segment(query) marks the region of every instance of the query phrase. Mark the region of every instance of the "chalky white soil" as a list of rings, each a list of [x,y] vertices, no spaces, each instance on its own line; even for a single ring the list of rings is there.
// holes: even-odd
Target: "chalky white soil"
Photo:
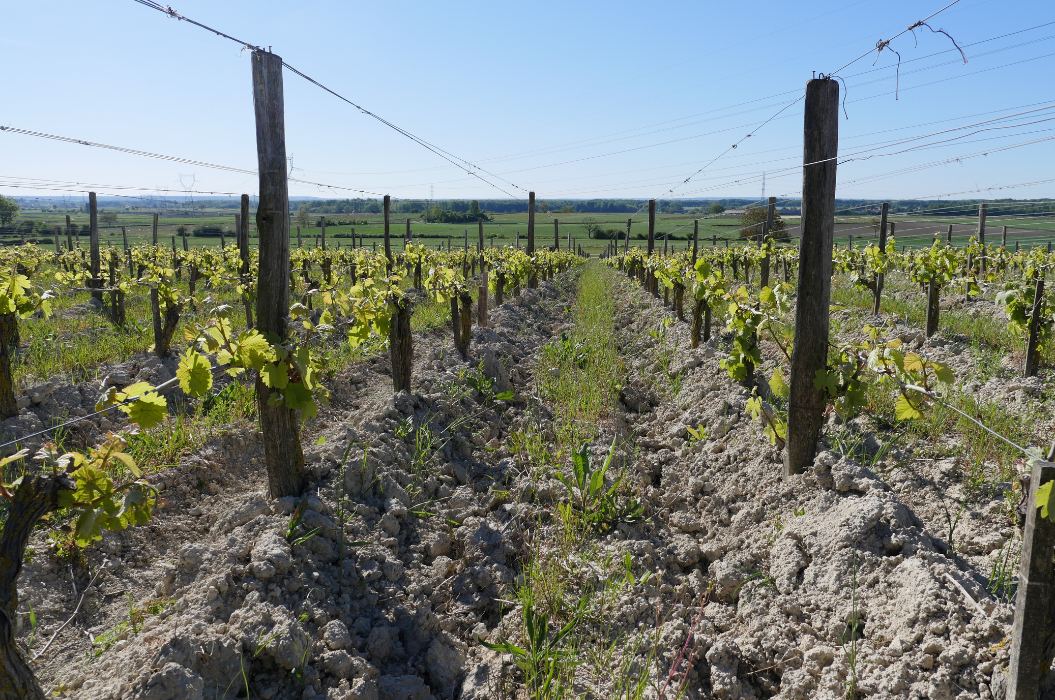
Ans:
[[[474,328],[470,361],[457,356],[448,330],[415,336],[414,393],[392,396],[386,356],[363,362],[337,379],[332,406],[305,427],[310,480],[304,525],[320,534],[292,547],[284,536],[296,499],[268,500],[261,443],[251,427],[233,431],[184,462],[152,477],[169,502],[147,526],[107,535],[85,554],[91,571],[103,568],[76,620],[61,632],[35,668],[44,686],[72,699],[154,700],[252,697],[403,700],[500,698],[516,672],[508,657],[486,650],[475,639],[519,638],[521,623],[513,589],[531,543],[559,524],[552,512],[565,488],[555,480],[534,481],[507,443],[512,433],[553,418],[535,396],[534,369],[541,347],[568,328],[574,273],[540,285],[491,313],[491,329]],[[859,696],[891,698],[989,698],[993,669],[1006,660],[1013,608],[985,591],[993,564],[1008,540],[1018,537],[1001,485],[968,502],[949,546],[947,521],[938,495],[963,499],[963,472],[955,460],[918,459],[911,450],[887,453],[871,470],[823,445],[812,471],[784,481],[778,453],[745,411],[746,392],[718,366],[720,339],[690,351],[687,324],[675,322],[661,341],[649,334],[670,311],[614,273],[620,353],[629,372],[618,409],[599,429],[595,460],[619,437],[616,464],[629,470],[649,520],[602,536],[590,556],[567,561],[570,581],[619,591],[603,620],[584,619],[583,630],[595,639],[652,639],[637,650],[639,668],[656,682],[644,697],[657,698],[677,657],[680,670],[663,697],[671,697],[686,671],[685,698],[845,698],[852,660],[848,623],[855,610],[861,625],[854,658]],[[41,622],[33,643],[35,653],[72,611],[87,575],[58,564],[42,530],[20,582],[20,644],[28,643],[30,604]],[[482,363],[499,391],[512,387],[515,400],[490,403],[476,391],[457,399],[448,390],[460,371]],[[134,603],[172,601],[97,656],[91,643],[127,618],[129,593]],[[580,672],[572,695],[607,699],[630,646],[620,644],[608,675]],[[417,465],[412,435],[401,437],[408,418],[451,439]],[[1009,394],[995,385],[984,390],[1023,411],[1047,389],[1024,383]],[[675,399],[657,365],[666,343],[683,380]],[[884,438],[863,418],[837,428],[859,432],[866,451],[876,452]],[[338,493],[346,497],[345,540],[360,543],[339,559]],[[933,352],[956,359],[961,377],[969,373],[969,358],[952,344],[933,343]],[[710,439],[690,447],[686,428],[705,425]],[[624,582],[623,554],[631,554],[638,584]],[[659,669],[646,661],[652,648],[659,648]]]

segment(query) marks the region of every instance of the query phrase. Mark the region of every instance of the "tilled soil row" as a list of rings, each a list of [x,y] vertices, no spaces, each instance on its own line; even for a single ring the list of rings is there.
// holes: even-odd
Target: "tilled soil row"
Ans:
[[[150,477],[168,501],[147,526],[104,535],[77,566],[58,557],[42,529],[32,540],[34,555],[19,578],[21,645],[33,638],[31,657],[73,612],[89,571],[94,576],[80,612],[58,635],[34,667],[44,686],[71,698],[153,699],[220,697],[301,698],[446,698],[459,693],[477,648],[473,640],[498,624],[501,595],[514,578],[522,533],[504,485],[516,475],[506,443],[512,431],[540,411],[532,397],[532,367],[540,347],[565,327],[565,302],[574,290],[574,273],[541,284],[491,312],[489,328],[474,327],[469,359],[455,353],[448,330],[415,336],[414,393],[392,395],[388,356],[373,357],[335,379],[332,406],[304,427],[310,483],[304,499],[268,500],[261,442],[251,427],[230,431],[184,462]],[[40,625],[34,633],[28,620],[31,607]],[[510,401],[495,398],[507,390],[515,393]]]
[[[963,509],[954,534],[959,551],[950,551],[949,526],[937,497],[960,492],[963,475],[956,461],[915,460],[911,450],[878,456],[873,470],[824,446],[808,473],[782,480],[780,455],[744,409],[749,392],[731,380],[717,362],[728,337],[689,350],[689,324],[672,320],[673,313],[620,275],[618,285],[629,300],[616,319],[630,371],[617,424],[625,422],[634,439],[622,452],[647,485],[643,497],[653,516],[646,526],[622,526],[601,544],[616,562],[626,552],[655,572],[653,588],[628,590],[614,608],[625,635],[649,629],[667,663],[654,670],[657,685],[671,695],[685,676],[685,660],[667,683],[678,656],[688,659],[686,698],[842,698],[853,686],[861,696],[926,698],[987,697],[994,668],[1005,662],[1014,609],[985,590],[994,562],[1013,533],[1001,488],[977,497]],[[876,456],[882,439],[864,417],[841,427],[833,417],[827,433],[857,434],[864,456]],[[926,344],[941,359],[952,358],[962,377],[970,362],[956,345],[936,339]],[[706,428],[708,439],[695,442],[687,428]],[[906,339],[920,347],[924,339],[904,328]],[[695,604],[713,587],[704,608]],[[639,651],[640,668],[648,654]]]

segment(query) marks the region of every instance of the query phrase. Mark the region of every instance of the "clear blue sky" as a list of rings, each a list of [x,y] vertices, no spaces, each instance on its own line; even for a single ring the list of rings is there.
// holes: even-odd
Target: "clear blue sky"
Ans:
[[[249,42],[270,47],[294,66],[394,123],[542,198],[661,197],[801,94],[813,71],[830,73],[949,1],[885,0],[718,2],[321,2],[172,0],[179,13]],[[1055,5],[1051,0],[962,0],[930,22],[955,37],[970,61],[964,66],[950,40],[923,27],[891,44],[901,55],[900,93],[894,99],[896,55],[883,50],[873,70],[874,53],[844,70],[849,118],[840,121],[840,153],[878,156],[840,164],[838,197],[899,198],[937,195],[1055,178],[1055,139],[994,153],[990,151],[1055,136]],[[242,168],[256,168],[249,54],[235,44],[129,0],[2,2],[1,62],[9,68],[0,124]],[[287,71],[285,78],[286,136],[294,177],[407,198],[463,198],[501,198],[505,195]],[[0,183],[19,177],[109,185],[256,193],[256,177],[0,132]],[[766,195],[797,195],[801,185],[801,101],[675,191],[674,196],[758,196],[767,171]],[[1010,127],[973,134],[971,128],[899,144],[892,143],[1039,108],[982,127]],[[1055,196],[1055,181],[989,195],[1031,198]],[[351,193],[293,184],[291,194],[343,198]],[[45,193],[1,185],[0,194],[19,195]],[[523,191],[485,175],[516,196]]]

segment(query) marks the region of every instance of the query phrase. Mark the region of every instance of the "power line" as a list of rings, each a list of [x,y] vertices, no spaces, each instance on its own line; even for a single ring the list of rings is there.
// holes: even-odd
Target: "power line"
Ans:
[[[512,187],[526,192],[527,190],[494,174],[423,139],[358,104],[290,65],[283,60],[283,66],[292,72],[370,117],[390,128],[471,175],[509,196],[515,198],[511,193],[483,177],[478,172],[484,172]],[[183,16],[169,6],[164,6],[153,0],[133,0],[136,2],[178,20],[185,21],[239,44],[244,48],[264,52],[263,48],[251,44]]]
[[[239,168],[190,159],[95,142],[74,138],[7,126],[0,126],[0,131],[13,133],[92,147],[105,149],[133,155],[158,159],[242,174],[257,175],[257,171]],[[351,188],[332,184],[309,181],[295,178],[287,178],[289,182],[309,185],[332,190],[342,190],[377,196],[383,196],[382,194],[357,188]],[[138,2],[145,2],[148,0],[134,0]]]

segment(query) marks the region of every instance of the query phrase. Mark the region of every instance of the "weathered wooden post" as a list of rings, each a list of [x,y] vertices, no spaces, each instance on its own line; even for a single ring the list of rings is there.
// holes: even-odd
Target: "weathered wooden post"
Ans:
[[[651,198],[648,203],[648,227],[647,250],[647,256],[651,257],[655,248],[655,233],[656,201]],[[656,279],[652,272],[649,271],[646,278],[646,289],[658,298],[658,291]]]
[[[248,194],[242,194],[240,204],[240,215],[237,222],[239,253],[241,262],[240,273],[243,279],[248,284],[250,272],[250,258],[248,229],[249,209],[249,198]],[[252,302],[249,294],[244,294],[243,299],[246,316],[247,328],[254,328]]]
[[[812,461],[826,403],[825,392],[815,386],[816,372],[825,370],[828,350],[830,290],[836,185],[836,159],[838,151],[838,118],[839,86],[836,80],[824,77],[807,82],[804,111],[804,161],[801,214],[801,235],[794,349],[792,353],[786,451],[784,461],[784,477],[801,473]]]
[[[626,233],[624,241],[624,254],[628,253],[630,236],[631,232],[632,218],[628,218],[626,226]]]
[[[251,56],[259,173],[259,198],[256,216],[259,241],[259,255],[257,295],[257,330],[284,340],[288,334],[287,320],[289,308],[289,263],[290,255],[287,168],[284,127],[282,59],[273,53],[256,50]],[[296,413],[282,403],[270,405],[271,390],[258,376],[256,384],[259,418],[267,465],[270,497],[275,498],[300,494],[305,478],[304,461]]]
[[[886,251],[887,231],[887,223],[889,203],[885,202],[882,205],[879,239],[880,254],[884,256]],[[880,312],[882,290],[885,282],[885,275],[882,273],[878,273],[875,280],[874,300],[872,313],[877,316]]]
[[[694,228],[692,246],[692,266],[694,267],[697,260],[698,248],[699,221],[697,218],[694,222]]]
[[[535,192],[529,192],[528,215],[528,236],[526,253],[529,257],[534,255],[535,251]],[[538,284],[537,275],[533,264],[529,274],[528,287],[532,289],[536,289]]]
[[[100,275],[100,260],[97,203],[96,192],[89,192],[90,236],[90,268],[91,280],[89,285],[92,289],[91,297],[102,303],[102,292],[95,290],[103,285]]]
[[[925,333],[926,337],[931,337],[937,331],[939,322],[940,310],[939,302],[940,288],[936,281],[933,279],[928,283],[927,292],[927,305],[926,310]]]
[[[326,219],[324,215],[320,220],[321,236],[321,249],[325,252],[327,248],[326,243]]]
[[[152,245],[157,247],[158,243],[158,234],[159,214],[155,212],[152,218]]]
[[[763,229],[763,236],[762,245],[766,247],[764,255],[760,263],[760,289],[769,286],[770,268],[770,259],[768,243],[771,239],[775,220],[775,215],[776,197],[770,197],[768,201],[767,217]]]
[[[386,267],[388,274],[391,274],[394,262],[391,248],[390,235],[390,203],[391,205],[390,195],[385,195],[383,201],[384,242],[384,250],[387,262]]]
[[[952,244],[953,225],[949,223],[947,230],[946,237],[946,241],[948,245]]]
[[[67,213],[66,218],[66,230],[67,246],[68,250],[73,250],[72,226],[71,221],[71,217]]]
[[[1002,240],[1001,247],[1006,249],[1007,244],[1007,240],[1008,226],[1004,225],[1002,228]]]
[[[459,293],[458,298],[460,302],[460,310],[459,315],[461,322],[461,333],[460,337],[461,345],[461,354],[467,358],[471,341],[472,309],[472,303],[471,294],[467,288]]]
[[[1037,278],[1035,285],[1035,294],[1028,329],[1028,335],[1027,346],[1024,363],[1024,377],[1032,377],[1037,373],[1040,358],[1039,347],[1039,325],[1043,311],[1044,301],[1043,295],[1045,282],[1043,278]]]
[[[128,251],[128,243],[127,239],[126,226],[121,226],[122,234],[123,251]]]
[[[985,228],[986,224],[987,203],[982,202],[979,206],[977,235],[979,244],[982,250],[981,257],[981,271],[984,275],[986,268]]]
[[[554,250],[558,252],[560,248],[559,225],[558,218],[554,218]]]
[[[1040,509],[1036,505],[1036,494],[1040,487],[1055,479],[1055,463],[1038,461],[1034,465],[1029,485],[1029,492],[1025,499],[1026,513],[1013,627],[1008,675],[1008,686],[1004,698],[1008,700],[1036,700],[1051,661],[1046,642],[1052,634],[1053,558],[1055,551],[1055,520],[1041,517]]]

